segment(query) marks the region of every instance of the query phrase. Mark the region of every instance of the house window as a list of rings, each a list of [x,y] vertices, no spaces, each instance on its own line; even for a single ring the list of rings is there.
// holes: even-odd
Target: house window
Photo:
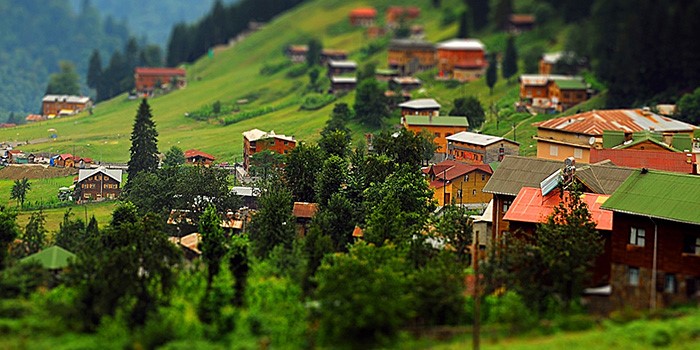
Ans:
[[[684,248],[682,252],[691,254],[700,255],[700,237],[688,236],[687,235],[684,239]]]
[[[689,278],[687,279],[686,280],[686,296],[689,298],[695,297],[697,295],[698,291],[698,287],[700,287],[700,279],[694,278]]]
[[[457,196],[458,198],[462,198],[462,190],[460,189],[458,190],[457,191]]]
[[[477,191],[475,190],[477,189],[473,189],[473,196],[476,196]]]
[[[638,228],[634,227],[631,227],[630,232],[630,239],[629,244],[638,246],[643,247],[645,246],[645,229]]]
[[[468,181],[469,180],[469,176],[467,173],[464,177],[464,181]]]
[[[664,291],[665,293],[669,293],[671,294],[676,293],[677,289],[676,275],[672,274],[666,274],[665,278],[664,287]]]
[[[438,132],[434,133],[434,135],[437,139],[438,138],[440,137],[440,133],[436,133]]]
[[[485,181],[485,174],[482,174],[481,176],[481,180],[484,181]]]
[[[574,152],[574,157],[577,159],[581,159],[583,157],[582,152],[583,154],[582,149],[575,149]]]
[[[558,156],[558,146],[552,145],[550,145],[550,156]]]
[[[628,267],[628,284],[631,286],[638,286],[639,284],[639,268],[635,267]]]
[[[512,203],[512,201],[504,201],[503,204],[503,213],[505,214],[508,210],[510,206]]]

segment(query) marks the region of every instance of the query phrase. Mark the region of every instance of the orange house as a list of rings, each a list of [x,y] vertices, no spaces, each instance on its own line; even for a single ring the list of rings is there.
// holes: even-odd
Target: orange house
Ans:
[[[423,40],[407,39],[395,39],[390,42],[388,50],[388,63],[389,69],[393,69],[398,71],[400,75],[408,75],[433,68],[436,64],[436,59],[435,54],[436,50],[434,44]]]
[[[159,88],[163,85],[167,85],[171,88],[181,88],[185,86],[186,82],[185,77],[187,72],[183,69],[175,68],[136,67],[135,70],[135,89],[140,92],[147,93],[152,92],[155,88]]]
[[[552,79],[552,81],[549,85],[549,98],[551,99],[556,110],[560,112],[587,100],[588,99],[587,86],[584,81],[576,79]]]
[[[258,129],[254,129],[243,133],[244,139],[244,169],[248,172],[250,164],[250,158],[256,153],[267,150],[280,154],[286,154],[296,147],[296,140],[291,136],[280,135],[273,133],[275,131],[265,132]]]
[[[377,13],[376,9],[369,7],[364,8],[357,8],[351,11],[349,15],[349,20],[351,25],[356,26],[368,27],[373,25],[376,19]]]
[[[575,76],[553,75],[538,75],[528,74],[519,76],[520,86],[520,99],[528,106],[542,111],[553,110],[562,111],[571,107],[588,99],[587,86],[584,80],[580,77]]]
[[[92,106],[92,102],[89,97],[66,95],[45,95],[42,100],[42,115],[51,118],[60,115],[70,115],[75,114]]]
[[[452,79],[463,81],[471,81],[480,78],[484,74],[488,64],[486,57],[485,47],[482,42],[476,39],[455,39],[437,44],[438,77]]]
[[[461,132],[446,138],[448,145],[448,158],[471,164],[488,164],[502,161],[506,155],[519,155],[519,143],[502,137],[470,132]]]
[[[210,166],[216,158],[212,155],[195,149],[191,149],[184,152],[184,156],[186,160],[186,164],[202,166]]]
[[[447,137],[463,131],[467,131],[468,127],[468,122],[466,117],[437,116],[436,117],[430,116],[413,115],[402,117],[402,123],[406,129],[418,133],[426,130],[434,135],[434,141],[438,147],[436,151],[438,153],[447,153]]]
[[[421,12],[420,8],[414,7],[408,7],[392,6],[387,9],[386,18],[386,23],[390,26],[396,26],[401,19],[413,20],[419,17]]]

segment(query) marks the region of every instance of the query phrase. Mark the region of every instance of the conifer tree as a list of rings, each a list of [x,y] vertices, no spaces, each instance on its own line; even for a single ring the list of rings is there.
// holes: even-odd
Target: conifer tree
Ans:
[[[100,85],[102,74],[102,63],[100,54],[98,49],[94,49],[90,57],[87,75],[87,85],[91,88],[97,89]]]
[[[488,25],[488,21],[490,9],[490,4],[489,0],[466,0],[470,12],[472,16],[472,24],[474,30],[480,30]]]
[[[489,64],[486,73],[486,81],[488,86],[490,90],[490,94],[494,93],[493,92],[493,87],[495,86],[497,79],[497,63],[495,54],[491,53],[489,59],[488,58]]]
[[[152,119],[151,109],[146,99],[143,99],[140,105],[135,120],[131,137],[130,159],[128,163],[128,175],[134,176],[143,171],[151,172],[156,170],[158,166],[158,157],[157,138],[158,134],[156,130],[155,124]]]
[[[502,75],[504,79],[508,80],[517,73],[518,68],[517,65],[517,49],[516,49],[513,36],[509,36],[503,60]]]
[[[458,33],[457,36],[459,38],[465,39],[469,37],[468,18],[468,11],[466,10],[461,13],[460,22]]]

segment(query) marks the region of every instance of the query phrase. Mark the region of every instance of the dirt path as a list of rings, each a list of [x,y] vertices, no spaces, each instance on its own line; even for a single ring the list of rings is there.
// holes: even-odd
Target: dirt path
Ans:
[[[74,175],[78,173],[78,169],[72,168],[51,167],[46,165],[34,164],[28,164],[26,165],[11,165],[0,169],[0,179],[6,179],[15,180],[24,178],[33,179],[41,179],[58,177],[62,177],[70,175]]]

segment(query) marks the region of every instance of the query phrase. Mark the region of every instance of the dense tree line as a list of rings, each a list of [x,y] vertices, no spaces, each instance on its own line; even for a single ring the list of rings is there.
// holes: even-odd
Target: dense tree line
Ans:
[[[75,71],[82,77],[81,84],[85,76],[91,51],[95,48],[104,54],[113,52],[125,44],[129,36],[129,31],[124,23],[101,15],[96,8],[88,3],[75,12],[67,0],[48,1],[34,0],[0,0],[3,19],[0,23],[0,30],[3,34],[0,38],[0,71],[0,110],[8,114],[12,112],[23,115],[40,112],[41,98],[46,90],[49,75],[60,70],[59,61],[68,61],[75,64]],[[87,94],[87,88],[81,88],[79,92]],[[6,115],[2,114],[0,120],[5,120]]]
[[[304,0],[243,0],[231,5],[224,5],[221,0],[217,0],[207,15],[197,22],[193,24],[180,23],[174,26],[171,32],[167,48],[167,63],[170,67],[185,62],[192,62],[205,54],[214,46],[227,43],[229,39],[234,37],[248,29],[249,22],[254,21],[266,22],[286,10],[302,2]]]

